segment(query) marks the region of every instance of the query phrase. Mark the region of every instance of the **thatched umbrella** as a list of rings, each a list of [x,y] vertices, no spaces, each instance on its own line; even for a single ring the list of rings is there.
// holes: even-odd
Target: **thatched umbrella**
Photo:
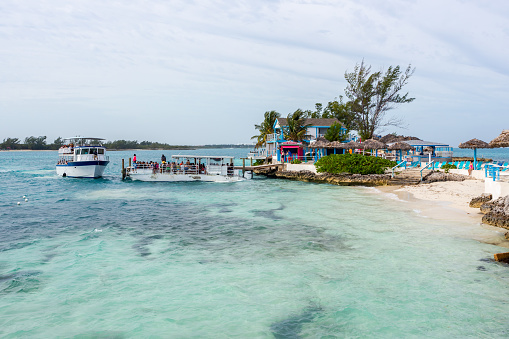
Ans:
[[[509,130],[503,130],[501,134],[496,138],[492,140],[489,144],[490,147],[494,148],[509,147]]]
[[[342,146],[346,149],[357,149],[362,148],[361,144],[358,142],[351,141],[347,143]]]
[[[372,139],[368,139],[361,144],[364,149],[376,150],[376,157],[378,154],[378,149],[383,149],[387,148],[387,145],[384,143],[378,140]]]
[[[487,143],[481,140],[475,138],[470,140],[463,143],[459,144],[458,148],[465,148],[474,149],[474,169],[478,168],[477,167],[477,148],[491,148],[490,144]]]
[[[390,150],[399,150],[400,157],[400,161],[402,157],[402,151],[408,151],[415,148],[404,142],[396,142],[388,147],[387,149]]]

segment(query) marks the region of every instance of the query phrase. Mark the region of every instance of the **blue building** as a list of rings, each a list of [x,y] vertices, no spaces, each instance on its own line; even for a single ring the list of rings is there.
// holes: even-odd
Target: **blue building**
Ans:
[[[330,127],[335,123],[339,123],[341,126],[341,131],[345,134],[347,130],[339,120],[335,118],[326,118],[312,119],[314,118],[305,119],[304,125],[309,125],[307,128],[307,134],[311,137],[308,139],[301,143],[290,140],[286,140],[284,136],[284,131],[288,126],[287,118],[277,118],[274,124],[274,134],[267,137],[266,148],[268,155],[277,156],[277,161],[281,161],[281,152],[283,151],[298,155],[299,157],[305,154],[307,150],[307,145],[312,141],[320,137],[324,137]]]

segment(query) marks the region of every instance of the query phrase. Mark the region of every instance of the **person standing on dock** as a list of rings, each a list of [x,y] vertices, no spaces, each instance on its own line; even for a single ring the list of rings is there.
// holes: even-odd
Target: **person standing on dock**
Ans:
[[[162,164],[166,163],[166,158],[164,154],[161,156],[161,160]]]

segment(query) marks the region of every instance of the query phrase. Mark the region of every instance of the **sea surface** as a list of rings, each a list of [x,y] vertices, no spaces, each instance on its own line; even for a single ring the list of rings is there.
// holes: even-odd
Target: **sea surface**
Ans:
[[[493,262],[493,254],[508,250],[471,239],[461,230],[474,226],[489,236],[495,232],[464,218],[459,221],[439,220],[425,216],[408,203],[366,188],[342,187],[256,177],[252,180],[236,183],[151,183],[122,181],[120,177],[121,160],[132,156],[133,152],[109,152],[111,161],[102,180],[59,178],[55,173],[57,152],[0,152],[0,337],[11,338],[419,338],[509,338],[509,266]],[[246,156],[248,149],[185,151],[196,154]],[[163,152],[168,158],[170,151],[135,151],[139,160],[158,160]]]

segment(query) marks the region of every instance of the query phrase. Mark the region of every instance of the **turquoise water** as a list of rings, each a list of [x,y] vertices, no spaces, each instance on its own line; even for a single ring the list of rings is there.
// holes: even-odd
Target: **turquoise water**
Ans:
[[[509,267],[492,261],[493,254],[507,249],[464,238],[461,229],[474,226],[489,234],[493,232],[468,223],[473,221],[440,221],[424,217],[408,204],[364,188],[354,188],[259,178],[234,184],[121,182],[120,177],[120,159],[132,156],[132,152],[110,152],[111,161],[103,180],[59,178],[54,173],[56,152],[0,152],[0,332],[1,337],[120,338],[345,338],[384,338],[407,337],[456,338],[470,337],[481,338],[509,337],[509,327],[505,315],[509,310]],[[240,156],[246,154],[247,150],[207,150],[193,153]],[[139,160],[156,160],[161,156],[160,151],[136,151]]]
[[[477,149],[477,158],[483,158],[492,159],[495,161],[500,161],[509,162],[509,148],[496,148],[492,149]],[[473,157],[475,152],[471,149],[466,149],[454,148],[453,155],[455,157]]]

